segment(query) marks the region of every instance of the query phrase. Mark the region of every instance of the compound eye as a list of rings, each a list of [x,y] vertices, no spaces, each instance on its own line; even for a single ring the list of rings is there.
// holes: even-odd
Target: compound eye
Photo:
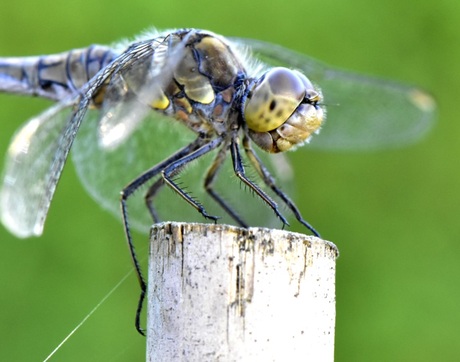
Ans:
[[[293,72],[297,75],[304,85],[305,93],[305,97],[310,103],[317,102],[321,100],[321,96],[318,92],[314,87],[310,80],[303,74],[302,73],[295,70]]]
[[[247,99],[245,104],[244,115],[248,128],[256,132],[267,132],[276,129],[285,122],[292,114],[305,97],[306,91],[306,84],[303,79],[299,77],[300,73],[286,68],[277,67],[272,69],[259,79],[251,92],[251,96]],[[304,77],[307,82],[309,81]]]

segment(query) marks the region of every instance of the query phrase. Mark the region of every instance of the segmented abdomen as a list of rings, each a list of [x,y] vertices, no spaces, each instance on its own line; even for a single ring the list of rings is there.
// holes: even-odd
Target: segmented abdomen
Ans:
[[[98,71],[110,63],[117,55],[109,48],[104,46],[94,45],[87,48],[73,50],[55,55],[24,57],[10,57],[0,58],[0,91],[19,94],[39,96],[55,100],[60,100],[77,90],[89,81]]]

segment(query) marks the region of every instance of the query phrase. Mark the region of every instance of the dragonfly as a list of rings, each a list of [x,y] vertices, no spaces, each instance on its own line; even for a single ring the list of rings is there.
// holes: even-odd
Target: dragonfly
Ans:
[[[32,57],[0,57],[0,91],[49,99],[57,103],[30,120],[14,135],[7,152],[0,194],[0,217],[4,226],[17,237],[41,236],[53,196],[70,151],[80,179],[91,196],[104,208],[115,214],[120,214],[131,256],[141,289],[141,295],[136,315],[136,328],[142,334],[140,314],[146,291],[146,285],[134,248],[131,228],[147,231],[150,224],[165,219],[193,221],[195,216],[216,222],[222,214],[231,222],[244,227],[253,226],[289,225],[283,210],[288,212],[314,235],[320,235],[303,217],[298,207],[281,187],[292,182],[292,171],[283,153],[293,149],[366,150],[401,146],[417,141],[428,132],[434,123],[436,106],[431,96],[419,88],[340,70],[304,55],[280,46],[252,39],[228,38],[204,30],[182,29],[163,32],[150,31],[132,41],[109,46],[95,45],[58,54]],[[132,201],[132,196],[141,188],[145,189],[144,203]],[[254,194],[253,201],[242,194],[241,184]],[[268,156],[259,156],[253,144]]]

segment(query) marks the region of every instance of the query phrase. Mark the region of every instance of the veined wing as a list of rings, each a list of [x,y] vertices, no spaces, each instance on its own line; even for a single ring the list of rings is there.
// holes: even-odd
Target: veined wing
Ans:
[[[24,237],[41,234],[50,204],[69,152],[82,121],[90,105],[114,73],[130,66],[132,60],[150,56],[149,50],[151,42],[145,41],[133,44],[130,48],[102,70],[77,94],[70,96],[64,100],[30,121],[18,132],[11,142],[8,152],[4,177],[0,192],[0,217],[5,226],[17,236]],[[96,134],[97,125],[93,124],[93,129]],[[71,105],[73,109],[65,112]]]
[[[112,76],[103,96],[103,101],[99,125],[99,143],[104,149],[112,150],[120,146],[136,129],[156,104],[165,102],[165,96],[162,90],[170,83],[174,72],[182,59],[186,44],[193,32],[189,32],[182,40],[179,35],[174,33],[144,42],[143,48],[138,45],[129,47],[124,53],[127,59],[119,64]]]
[[[323,63],[299,53],[284,48],[280,46],[256,40],[234,38],[235,43],[249,47],[255,57],[268,66],[284,66],[300,70],[315,84],[322,90],[327,111],[327,119],[319,135],[312,138],[308,148],[312,148],[328,150],[364,150],[387,148],[400,146],[414,142],[424,136],[431,128],[435,119],[436,107],[435,102],[431,96],[418,88],[335,69]]]
[[[20,237],[27,237],[33,235],[41,235],[43,228],[43,224],[48,208],[51,195],[46,190],[58,175],[52,175],[50,170],[59,145],[59,137],[65,126],[70,112],[69,107],[75,104],[77,99],[73,97],[50,108],[42,114],[26,123],[14,136],[7,152],[3,180],[0,191],[0,215],[2,223],[14,234]]]

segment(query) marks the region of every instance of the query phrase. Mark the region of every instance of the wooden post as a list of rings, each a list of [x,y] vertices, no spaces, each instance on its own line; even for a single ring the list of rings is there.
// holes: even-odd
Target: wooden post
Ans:
[[[335,262],[339,252],[334,244],[315,237],[284,231],[259,228],[245,229],[227,225],[171,223],[165,223],[152,226],[148,282],[147,361],[333,361],[334,352],[335,304]]]

